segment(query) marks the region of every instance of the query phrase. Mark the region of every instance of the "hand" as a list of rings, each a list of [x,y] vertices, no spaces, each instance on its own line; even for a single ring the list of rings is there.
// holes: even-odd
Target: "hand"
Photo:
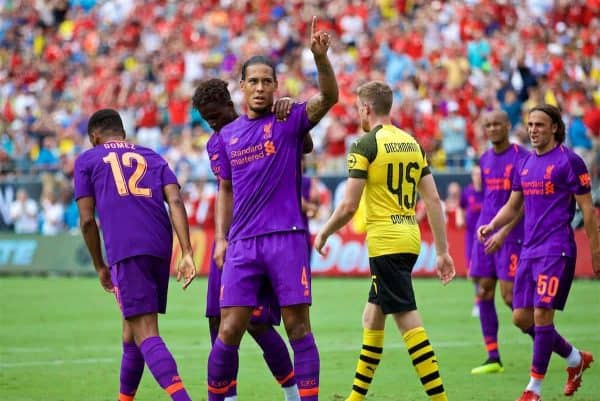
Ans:
[[[215,243],[215,247],[214,251],[213,258],[218,268],[221,269],[223,268],[225,258],[226,250],[228,246],[227,240],[223,239],[225,238],[219,238],[221,239],[216,239]]]
[[[501,232],[503,231],[501,229],[500,231],[494,234],[486,240],[484,244],[485,246],[485,252],[486,254],[490,254],[496,252],[503,244],[505,239],[505,235]]]
[[[320,31],[315,32],[316,27],[316,23],[317,17],[313,16],[311,27],[311,50],[314,56],[321,56],[326,55],[329,48],[330,42],[330,37],[329,33]]]
[[[491,224],[485,224],[487,225],[482,225],[477,228],[477,236],[478,240],[482,243],[485,243],[487,237],[493,230]]]
[[[307,202],[305,206],[305,213],[307,217],[312,219],[313,218],[315,217],[318,211],[318,207],[317,205],[313,203]]]
[[[275,102],[272,107],[272,112],[275,114],[277,121],[285,121],[289,115],[292,107],[295,102],[292,98],[286,97],[282,97]]]
[[[595,275],[599,277],[600,277],[600,251],[595,251],[597,252],[592,252],[592,269]]]
[[[314,247],[320,255],[325,256],[326,254],[327,253],[323,249],[326,243],[328,236],[326,236],[321,230],[316,236],[314,242]]]
[[[100,283],[104,290],[108,292],[113,293],[115,292],[114,286],[112,282],[110,272],[107,266],[105,265],[104,265],[97,269],[96,269]]]
[[[178,264],[177,269],[177,273],[176,280],[179,282],[183,276],[184,282],[182,287],[184,291],[191,283],[197,275],[197,271],[194,262],[192,253],[185,253],[182,257]]]
[[[443,254],[437,255],[436,260],[436,266],[437,274],[441,281],[443,285],[447,284],[454,278],[455,274],[455,270],[454,263],[451,257],[447,252]]]

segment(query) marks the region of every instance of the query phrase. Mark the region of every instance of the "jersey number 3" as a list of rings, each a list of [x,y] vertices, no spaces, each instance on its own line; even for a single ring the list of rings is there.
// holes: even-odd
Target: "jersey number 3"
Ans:
[[[146,172],[147,167],[147,163],[144,157],[134,152],[127,152],[123,153],[120,161],[116,152],[111,152],[101,160],[110,165],[117,190],[120,196],[126,196],[130,194],[136,196],[141,196],[148,197],[152,196],[151,189],[147,188],[139,187],[138,184]],[[135,170],[132,174],[127,182],[126,181],[123,172],[122,166],[128,167],[132,167],[132,161],[136,162]]]
[[[419,164],[414,162],[408,162],[405,169],[404,163],[398,163],[399,170],[396,176],[395,171],[395,164],[389,163],[387,167],[387,185],[390,192],[397,196],[399,205],[409,209],[413,208],[415,205],[416,191],[416,180],[411,176],[411,171],[419,169]],[[412,185],[412,189],[409,189],[408,193],[403,195],[403,185],[405,181]]]

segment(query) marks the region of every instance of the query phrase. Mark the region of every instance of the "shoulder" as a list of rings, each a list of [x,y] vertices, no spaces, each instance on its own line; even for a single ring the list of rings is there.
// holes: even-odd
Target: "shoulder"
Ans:
[[[249,120],[244,116],[239,116],[239,117],[222,127],[217,136],[216,137],[215,141],[224,140],[222,139],[227,138],[234,134],[237,131]],[[214,133],[211,138],[215,136]]]
[[[563,158],[567,163],[568,166],[573,168],[579,170],[583,167],[585,167],[585,163],[582,158],[571,149],[562,144],[558,146]]]
[[[372,129],[370,132],[363,135],[354,142],[353,142],[351,146],[350,153],[356,153],[361,155],[365,157],[370,161],[374,160],[377,154],[377,134],[382,128],[381,124]]]
[[[207,152],[212,153],[216,151],[220,145],[219,136],[221,134],[214,132],[209,138],[206,144],[206,148]]]
[[[95,153],[95,148],[92,148],[85,151],[78,156],[75,161],[75,168],[81,168],[89,164],[92,159],[93,161],[96,151]]]

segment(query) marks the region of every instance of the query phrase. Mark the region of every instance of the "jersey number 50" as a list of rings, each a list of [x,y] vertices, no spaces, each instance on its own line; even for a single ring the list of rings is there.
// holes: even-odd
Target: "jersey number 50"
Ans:
[[[387,185],[390,192],[398,197],[398,204],[402,207],[403,205],[406,209],[410,209],[415,206],[416,190],[416,182],[415,178],[411,176],[411,171],[419,169],[419,164],[415,162],[408,162],[405,169],[404,163],[398,163],[399,170],[396,176],[395,171],[395,164],[389,163],[387,167]],[[403,195],[403,187],[404,181],[405,181],[413,186],[407,190],[409,193]]]
[[[147,188],[139,187],[138,184],[146,172],[147,167],[147,163],[144,157],[139,154],[132,152],[126,152],[121,155],[121,163],[116,152],[111,152],[101,160],[110,165],[117,190],[120,196],[126,196],[130,194],[136,196],[141,196],[148,197],[152,196],[151,189]],[[122,166],[131,167],[134,159],[136,163],[135,171],[132,174],[126,183]]]

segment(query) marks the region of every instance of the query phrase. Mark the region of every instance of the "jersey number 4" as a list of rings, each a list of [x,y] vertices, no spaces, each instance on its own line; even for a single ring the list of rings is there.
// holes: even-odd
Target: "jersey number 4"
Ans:
[[[136,196],[141,196],[148,197],[152,196],[151,189],[147,188],[139,187],[138,184],[146,172],[147,167],[147,163],[144,157],[139,154],[132,152],[126,152],[122,154],[120,162],[117,152],[111,152],[101,160],[110,165],[117,190],[120,196],[126,196],[130,194]],[[136,164],[134,171],[126,182],[122,166],[129,167],[131,168],[134,160]]]
[[[389,163],[387,167],[387,185],[390,192],[397,196],[399,205],[409,209],[413,208],[415,204],[416,192],[416,179],[411,175],[411,171],[419,169],[419,164],[414,162],[408,162],[405,169],[404,163],[398,163],[399,172],[395,173],[395,164]],[[411,184],[413,188],[408,188],[408,193],[403,193],[403,187],[405,182]]]

